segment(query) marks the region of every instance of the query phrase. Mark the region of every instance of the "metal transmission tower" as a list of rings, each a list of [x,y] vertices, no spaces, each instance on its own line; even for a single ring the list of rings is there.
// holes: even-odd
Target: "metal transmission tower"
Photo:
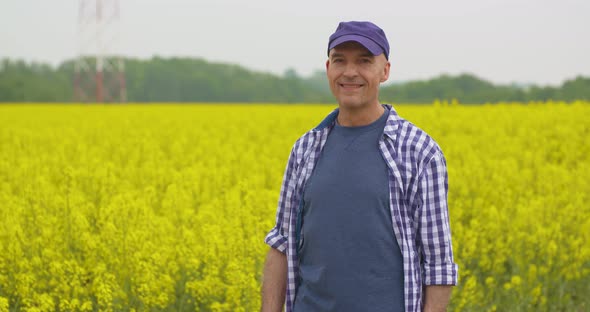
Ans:
[[[74,92],[74,99],[79,102],[126,102],[126,90],[123,60],[120,55],[115,55],[119,37],[119,0],[79,0],[78,38],[79,52],[75,63]]]

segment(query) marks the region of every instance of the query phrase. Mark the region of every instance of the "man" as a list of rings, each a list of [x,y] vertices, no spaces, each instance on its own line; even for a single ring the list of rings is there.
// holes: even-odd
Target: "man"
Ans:
[[[457,267],[453,259],[447,203],[448,179],[445,159],[439,146],[428,134],[398,115],[394,108],[378,101],[379,84],[388,80],[390,70],[388,41],[382,29],[369,22],[342,22],[329,40],[326,70],[331,90],[340,105],[315,128],[306,133],[296,141],[289,158],[280,193],[276,224],[264,240],[271,247],[265,263],[262,292],[262,312],[279,312],[285,306],[287,312],[362,311],[388,312],[445,311],[451,296],[451,286],[457,283]]]

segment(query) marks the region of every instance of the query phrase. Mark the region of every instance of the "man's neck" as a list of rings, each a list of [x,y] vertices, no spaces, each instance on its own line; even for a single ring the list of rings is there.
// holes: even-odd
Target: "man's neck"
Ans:
[[[342,126],[349,127],[353,127],[364,126],[370,124],[380,118],[384,112],[385,108],[378,103],[365,108],[353,109],[340,108],[337,119],[338,124]]]

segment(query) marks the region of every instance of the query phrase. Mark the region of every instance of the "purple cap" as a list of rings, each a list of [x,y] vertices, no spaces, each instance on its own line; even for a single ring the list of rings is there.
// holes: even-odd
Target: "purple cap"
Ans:
[[[389,44],[387,39],[383,30],[371,22],[359,21],[352,21],[348,22],[340,22],[335,32],[329,37],[328,56],[330,50],[340,44],[349,41],[354,41],[359,43],[369,50],[374,55],[384,54],[387,60],[389,57]]]

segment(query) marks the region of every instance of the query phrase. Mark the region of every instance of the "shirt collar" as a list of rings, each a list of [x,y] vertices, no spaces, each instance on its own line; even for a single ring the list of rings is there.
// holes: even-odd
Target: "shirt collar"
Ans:
[[[384,135],[388,136],[390,139],[395,140],[397,130],[399,126],[399,122],[401,119],[398,114],[396,110],[389,104],[381,104],[384,108],[389,109],[389,114],[384,131]],[[334,125],[339,112],[339,108],[336,108],[322,120],[322,122],[315,127],[312,131],[315,132],[320,132],[325,129],[331,130]]]

